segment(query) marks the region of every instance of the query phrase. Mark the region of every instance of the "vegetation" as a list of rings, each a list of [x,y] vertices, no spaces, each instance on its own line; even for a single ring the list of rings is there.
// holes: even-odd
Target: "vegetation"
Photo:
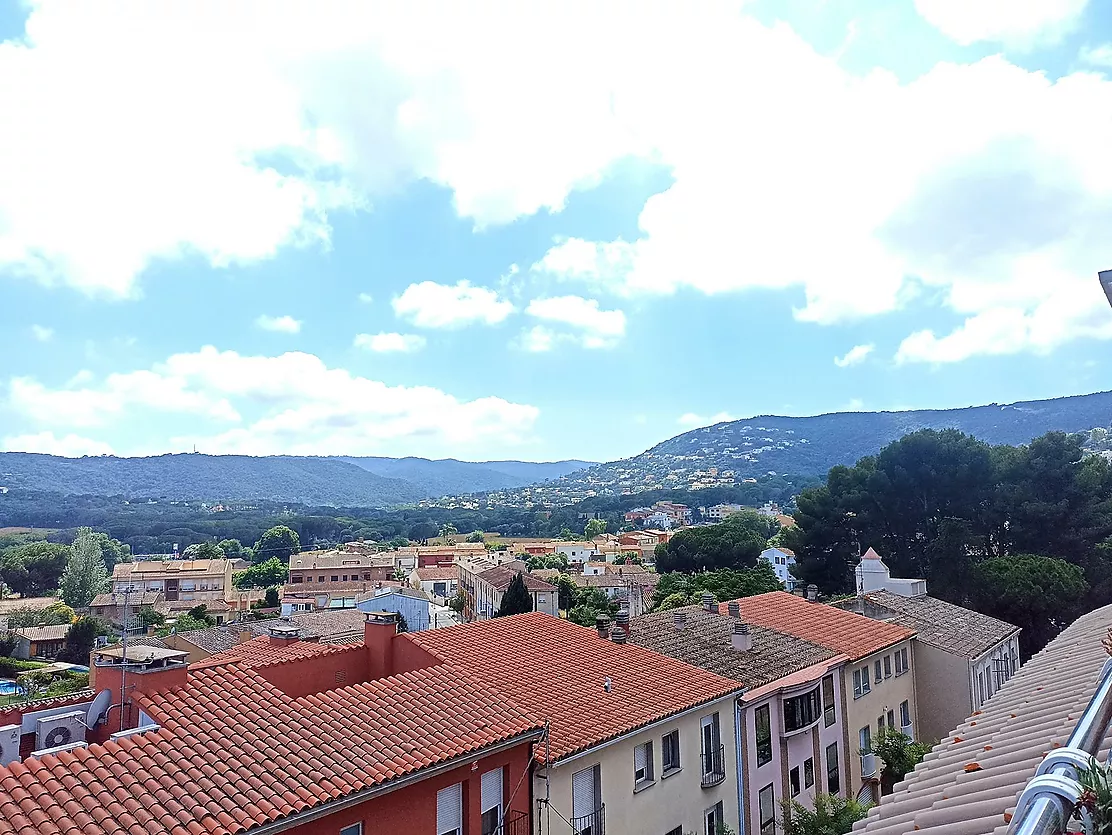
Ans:
[[[0,678],[15,678],[20,674],[26,672],[40,669],[48,665],[42,662],[26,661],[9,657],[0,657]]]
[[[462,591],[458,591],[453,597],[448,600],[447,604],[449,608],[458,613],[462,613],[466,605],[466,598]]]
[[[929,744],[914,741],[897,729],[888,727],[878,731],[873,738],[869,752],[874,754],[884,762],[881,778],[882,792],[886,794],[891,792],[892,787],[912,771],[931,749]]]
[[[0,552],[0,577],[11,590],[25,597],[33,597],[49,594],[56,589],[70,557],[69,545],[39,541],[7,548]]]
[[[96,618],[86,616],[76,619],[67,632],[63,649],[57,660],[75,664],[88,665],[91,653],[95,644],[96,638],[101,631],[101,627]]]
[[[100,541],[91,528],[84,527],[79,529],[73,544],[71,555],[60,581],[60,592],[63,599],[69,606],[76,608],[87,607],[95,596],[105,591],[108,587],[108,574]]]
[[[548,555],[532,555],[527,558],[526,565],[529,571],[533,571],[541,569],[555,569],[563,573],[568,571],[569,566],[569,562],[566,556],[562,554],[552,554]]]
[[[723,569],[695,574],[686,574],[674,572],[661,575],[653,595],[653,608],[657,610],[667,610],[700,603],[702,592],[711,592],[717,601],[725,601],[784,589],[771,567],[766,561],[760,561],[755,567],[740,569]]]
[[[1104,457],[1084,455],[1081,436],[1049,433],[1022,447],[991,446],[955,430],[924,430],[910,434],[850,467],[833,467],[825,485],[804,491],[798,498],[797,527],[783,531],[782,542],[797,553],[796,576],[830,594],[853,591],[852,573],[860,552],[871,545],[883,556],[895,577],[925,577],[931,595],[1024,625],[1023,653],[1030,656],[1080,613],[1112,601],[1112,468]]]
[[[533,600],[525,585],[522,572],[518,572],[512,579],[502,597],[496,616],[505,616],[529,612],[533,610]]]
[[[263,560],[276,559],[288,564],[289,557],[300,552],[301,548],[300,538],[297,532],[285,525],[277,525],[264,532],[254,547],[254,553],[256,560]]]
[[[252,566],[244,571],[236,573],[233,577],[233,585],[237,588],[266,588],[285,584],[289,577],[288,562],[275,557],[271,557],[265,561]]]
[[[766,548],[769,537],[779,530],[778,523],[751,511],[733,514],[720,524],[684,529],[673,536],[666,544],[658,545],[656,549],[656,567],[661,573],[678,571],[683,572],[703,571],[724,568],[734,569],[755,566],[760,553]]]
[[[201,604],[188,610],[187,617],[201,622],[206,626],[210,626],[215,625],[215,618],[208,614],[207,605]]]
[[[25,607],[9,611],[7,615],[9,628],[16,628],[68,624],[73,622],[76,616],[74,610],[63,602],[59,601],[44,608],[36,609]]]
[[[819,793],[814,797],[814,809],[808,809],[795,800],[787,799],[782,802],[784,835],[844,835],[852,830],[853,824],[866,817],[869,807],[853,798],[846,798],[839,795]]]
[[[1092,835],[1112,835],[1112,765],[1100,762],[1091,757],[1089,765],[1079,770],[1078,780],[1083,790],[1075,811],[1087,813],[1092,820],[1092,828],[1084,830]]]
[[[183,556],[190,559],[199,560],[205,560],[220,559],[225,556],[224,551],[215,543],[208,541],[189,545],[183,552]]]
[[[607,532],[607,521],[596,518],[592,518],[587,521],[584,530],[584,535],[585,539],[590,540]]]
[[[617,612],[619,608],[619,602],[610,598],[598,588],[577,588],[568,611],[568,619],[582,626],[592,627],[596,625],[596,619],[599,614],[606,614],[612,618]]]

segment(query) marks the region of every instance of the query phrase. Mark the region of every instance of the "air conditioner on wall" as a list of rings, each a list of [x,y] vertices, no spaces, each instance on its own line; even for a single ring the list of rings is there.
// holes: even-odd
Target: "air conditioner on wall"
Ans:
[[[57,714],[40,719],[36,731],[36,750],[51,749],[84,742],[86,729],[86,710],[78,710],[65,713]]]

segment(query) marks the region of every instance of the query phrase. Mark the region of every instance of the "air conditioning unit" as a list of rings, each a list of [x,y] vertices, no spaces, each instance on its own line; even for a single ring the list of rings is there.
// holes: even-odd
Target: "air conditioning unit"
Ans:
[[[19,751],[21,738],[21,724],[0,726],[0,765],[7,765],[20,759]]]
[[[36,731],[36,750],[52,749],[85,741],[86,721],[86,711],[80,710],[53,715],[40,719]]]

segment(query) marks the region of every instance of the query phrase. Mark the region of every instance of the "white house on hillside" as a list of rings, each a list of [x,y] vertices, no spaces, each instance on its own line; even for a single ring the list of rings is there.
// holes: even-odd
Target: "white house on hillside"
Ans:
[[[796,564],[795,552],[783,547],[767,548],[759,557],[771,565],[776,576],[788,591],[792,591],[797,582],[790,572],[790,568]]]

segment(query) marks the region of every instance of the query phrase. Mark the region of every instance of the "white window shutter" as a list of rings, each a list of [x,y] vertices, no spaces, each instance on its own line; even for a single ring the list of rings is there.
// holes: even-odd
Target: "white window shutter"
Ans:
[[[437,834],[462,832],[462,785],[458,783],[437,791]]]
[[[503,786],[503,772],[501,767],[482,774],[481,782],[481,811],[485,812],[497,806],[501,811]]]
[[[640,771],[646,767],[646,751],[644,745],[637,745],[635,748],[635,763],[634,761],[635,770]]]
[[[576,818],[584,817],[592,814],[596,811],[595,792],[595,767],[573,774],[572,783],[572,816]]]

